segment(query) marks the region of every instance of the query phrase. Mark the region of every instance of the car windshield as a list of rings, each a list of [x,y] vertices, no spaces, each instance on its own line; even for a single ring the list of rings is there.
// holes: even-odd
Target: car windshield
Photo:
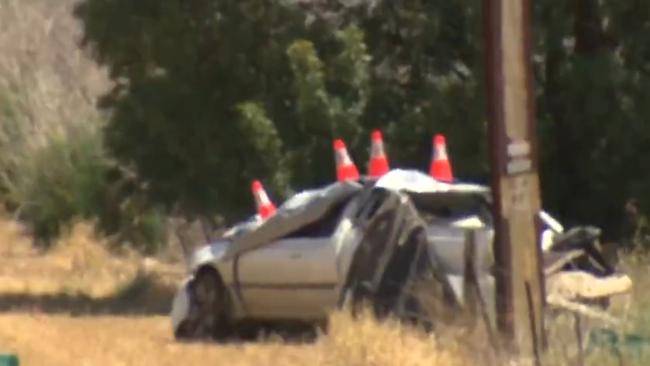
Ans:
[[[423,220],[429,224],[447,222],[475,217],[486,223],[491,223],[491,215],[488,206],[481,196],[472,194],[452,192],[438,192],[434,193],[408,193]]]

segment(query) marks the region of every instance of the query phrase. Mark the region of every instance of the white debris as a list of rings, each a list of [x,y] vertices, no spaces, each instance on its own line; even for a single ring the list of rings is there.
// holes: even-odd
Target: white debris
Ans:
[[[416,170],[393,169],[383,176],[376,182],[375,186],[396,191],[407,191],[415,193],[457,192],[472,193],[487,193],[490,189],[485,186],[476,184],[456,183],[448,183],[437,180],[426,174]]]
[[[558,221],[545,211],[541,210],[539,214],[540,219],[551,229],[556,233],[562,233],[564,232],[564,228]]]
[[[585,271],[562,271],[546,277],[546,291],[549,296],[560,297],[569,301],[583,299],[595,299],[604,297],[608,297],[629,292],[632,286],[632,280],[626,275],[613,275],[605,277],[597,277]]]

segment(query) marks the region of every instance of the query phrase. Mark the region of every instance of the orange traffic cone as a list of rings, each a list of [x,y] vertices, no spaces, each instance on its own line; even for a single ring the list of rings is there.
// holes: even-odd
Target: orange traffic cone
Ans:
[[[336,160],[337,178],[338,181],[359,180],[360,176],[357,168],[351,159],[349,155],[345,144],[342,139],[336,139],[334,142],[335,158]]]
[[[430,167],[430,175],[434,178],[441,181],[449,182],[453,181],[452,167],[448,157],[446,146],[446,140],[443,134],[436,134],[433,139],[433,144],[432,159]]]
[[[384,150],[384,146],[382,134],[379,130],[373,130],[371,137],[371,155],[368,167],[368,176],[373,179],[378,179],[389,171],[389,165],[387,157]]]
[[[276,212],[276,207],[270,200],[260,181],[258,180],[254,180],[251,185],[252,192],[256,203],[257,210],[259,215],[262,219],[266,219],[271,216]]]

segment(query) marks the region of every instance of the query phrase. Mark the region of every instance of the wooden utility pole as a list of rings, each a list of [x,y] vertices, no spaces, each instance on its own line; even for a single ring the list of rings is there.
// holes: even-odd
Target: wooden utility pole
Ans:
[[[521,354],[533,356],[539,361],[539,351],[546,342],[543,323],[544,285],[541,269],[541,252],[538,231],[538,215],[540,205],[533,79],[531,67],[531,0],[484,0],[485,40],[491,181],[494,203],[496,239],[495,244],[498,322],[501,332]]]

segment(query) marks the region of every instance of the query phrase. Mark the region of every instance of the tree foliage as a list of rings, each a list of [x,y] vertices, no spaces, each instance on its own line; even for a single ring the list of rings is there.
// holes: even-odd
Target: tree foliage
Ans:
[[[289,190],[325,183],[334,179],[331,139],[345,137],[360,167],[364,167],[369,129],[380,127],[386,132],[388,152],[394,165],[426,169],[430,156],[432,133],[447,133],[454,170],[460,178],[486,181],[487,167],[481,1],[345,1],[164,0],[83,0],[76,14],[84,21],[85,43],[94,50],[99,61],[109,66],[116,86],[103,102],[114,113],[106,130],[107,146],[120,161],[136,169],[139,180],[146,182],[151,200],[192,213],[209,213],[237,219],[252,207],[247,183],[254,177],[262,177],[279,199]],[[554,2],[534,2],[534,57],[544,205],[570,223],[589,222],[618,230],[626,201],[634,199],[642,210],[650,210],[649,173],[642,169],[649,156],[650,91],[647,77],[650,70],[650,6],[640,1],[559,0]]]

